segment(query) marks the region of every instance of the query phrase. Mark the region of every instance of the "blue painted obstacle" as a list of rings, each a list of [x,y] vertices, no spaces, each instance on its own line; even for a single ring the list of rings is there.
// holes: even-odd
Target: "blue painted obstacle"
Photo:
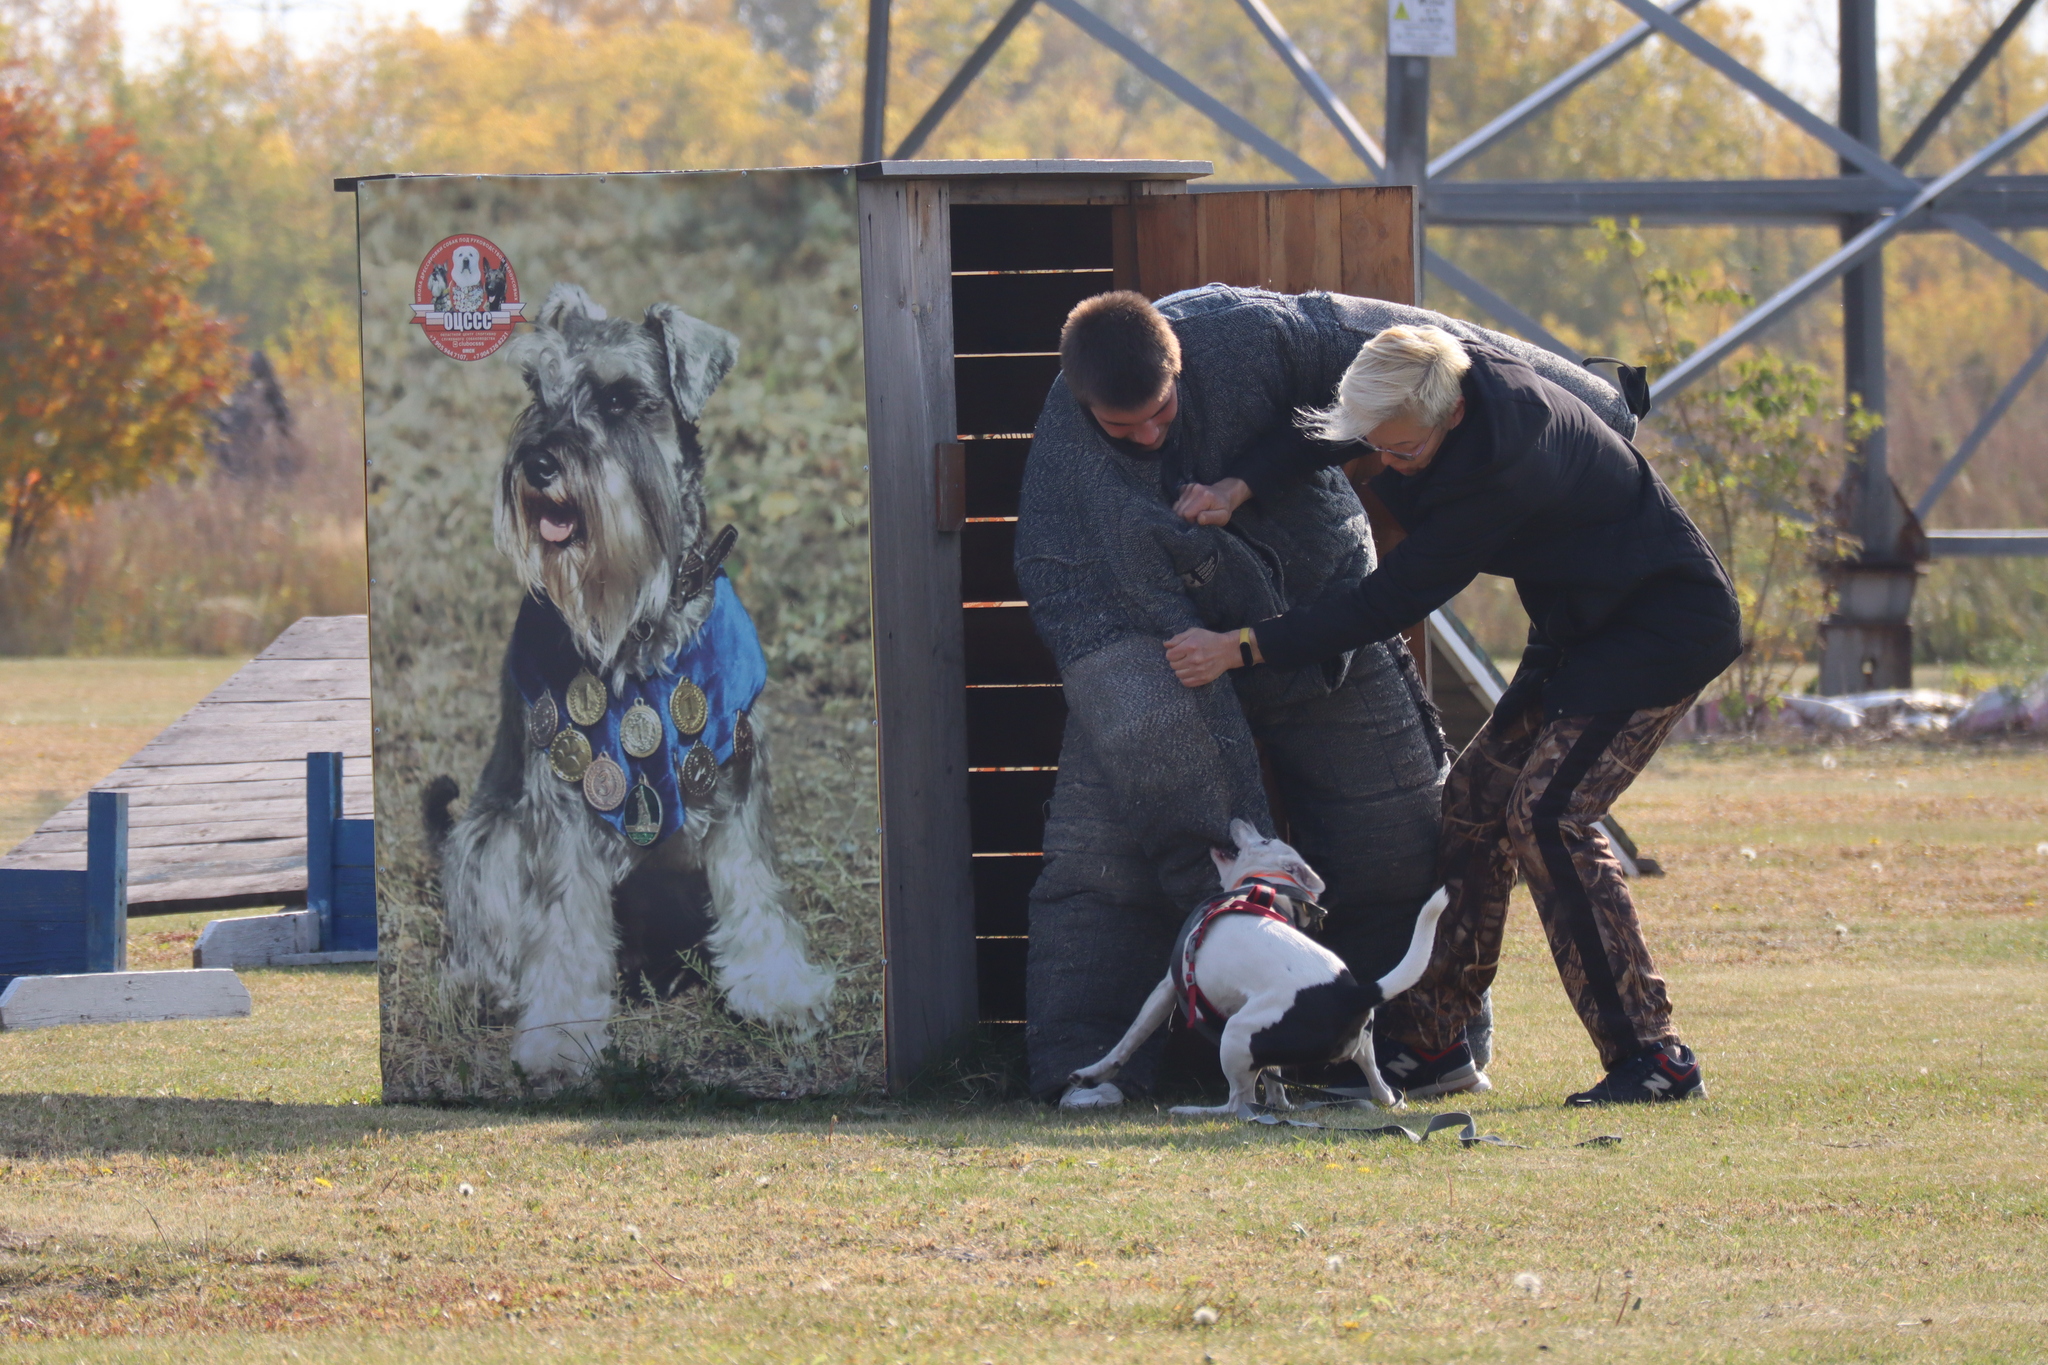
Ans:
[[[307,758],[308,845],[307,850],[307,908],[318,916],[320,949],[324,952],[374,951],[378,948],[374,867],[374,820],[342,818],[342,753],[308,753]]]
[[[0,990],[16,977],[122,971],[126,969],[128,808],[126,792],[92,791],[88,797],[88,866],[86,871],[0,869]]]

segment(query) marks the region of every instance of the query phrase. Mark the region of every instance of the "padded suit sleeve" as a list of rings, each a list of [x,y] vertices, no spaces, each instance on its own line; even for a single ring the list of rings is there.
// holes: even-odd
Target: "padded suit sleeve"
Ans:
[[[1527,514],[1523,502],[1501,490],[1487,490],[1438,510],[1385,556],[1376,572],[1355,584],[1256,625],[1258,646],[1267,663],[1281,667],[1297,667],[1390,638],[1427,617],[1471,583]]]

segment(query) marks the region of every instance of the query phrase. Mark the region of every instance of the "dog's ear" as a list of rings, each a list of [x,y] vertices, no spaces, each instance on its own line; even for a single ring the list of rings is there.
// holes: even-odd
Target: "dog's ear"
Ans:
[[[672,394],[682,418],[693,425],[699,422],[704,405],[737,360],[738,340],[730,333],[692,316],[665,302],[648,308],[645,323],[660,338],[667,356]]]
[[[1243,819],[1232,819],[1230,826],[1230,832],[1233,840],[1240,851],[1249,846],[1263,841],[1263,837],[1258,830]]]
[[[1226,854],[1223,850],[1212,847],[1210,853],[1218,871],[1219,878],[1225,891],[1231,889],[1231,872],[1236,860],[1235,854]]]
[[[581,286],[558,282],[550,290],[541,308],[537,321],[542,326],[558,330],[565,319],[574,318],[592,321],[605,321],[609,315]]]
[[[1325,883],[1316,872],[1303,861],[1289,861],[1284,869],[1301,885],[1311,898],[1319,898],[1327,888]]]

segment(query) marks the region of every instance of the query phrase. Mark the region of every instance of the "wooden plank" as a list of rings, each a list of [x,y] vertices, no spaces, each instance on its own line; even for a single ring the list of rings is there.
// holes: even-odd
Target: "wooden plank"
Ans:
[[[1209,161],[1145,159],[1022,158],[1018,159],[888,160],[860,163],[854,169],[859,180],[892,179],[931,181],[956,177],[997,178],[1012,182],[1041,178],[1069,178],[1096,177],[1115,180],[1151,180],[1184,181],[1213,174],[1214,166]],[[951,186],[934,186],[942,191]]]
[[[882,799],[887,1083],[898,1090],[930,1060],[962,1040],[977,1019],[968,829],[964,707],[965,662],[960,614],[958,538],[935,529],[932,447],[962,431],[955,404],[949,190],[945,182],[880,180],[858,185],[872,510],[872,583]],[[1030,416],[1045,392],[1041,382]]]
[[[374,821],[369,819],[335,820],[334,862],[337,867],[370,867],[374,865]]]
[[[193,875],[193,869],[208,868],[239,869],[255,872],[274,866],[295,866],[304,859],[305,840],[303,830],[293,836],[233,843],[178,843],[142,850],[131,856],[129,874],[131,900],[144,885],[177,876]],[[76,852],[22,852],[5,871],[68,870],[63,863],[84,861]]]
[[[220,730],[228,727],[258,727],[307,724],[358,724],[367,718],[369,708],[362,700],[345,698],[320,700],[260,701],[203,701],[165,731],[186,733],[196,729]]]
[[[1342,292],[1407,304],[1415,302],[1416,245],[1412,187],[1348,188],[1334,191],[1341,203]]]
[[[302,618],[284,631],[257,657],[262,660],[291,659],[368,659],[368,636],[367,617],[363,615],[347,616]]]
[[[1136,289],[1153,299],[1202,283],[1197,241],[1198,195],[1140,201],[1127,210],[1133,217],[1136,246]]]
[[[998,179],[969,179],[953,181],[948,188],[954,204],[1014,207],[1055,205],[1115,207],[1130,202],[1145,182],[1067,178],[1032,182],[1014,182]]]
[[[1221,283],[1244,287],[1260,287],[1265,283],[1263,242],[1267,224],[1265,193],[1257,190],[1192,196],[1197,208],[1196,226],[1197,274],[1201,283]]]
[[[280,956],[318,951],[318,918],[305,910],[267,915],[215,920],[205,925],[193,950],[193,968],[236,968],[268,965]]]
[[[53,914],[68,917],[77,916],[87,894],[86,872],[82,869],[10,868],[0,869],[0,935],[15,923],[44,919]]]
[[[266,872],[246,872],[232,876],[197,876],[136,888],[129,893],[129,920],[138,915],[179,915],[188,911],[240,911],[268,905],[305,905],[305,859],[290,867]]]
[[[219,800],[207,802],[162,801],[146,802],[140,798],[187,790],[179,787],[129,789],[131,843],[149,829],[204,825],[222,821],[246,821],[254,823],[283,823],[302,827],[304,814],[303,783],[299,791],[288,797],[270,797],[249,801]],[[83,805],[77,803],[47,820],[39,833],[83,836],[86,820]],[[344,816],[366,818],[373,812],[368,792],[350,795],[344,806]]]
[[[302,753],[292,760],[268,760],[260,762],[225,762],[165,764],[159,766],[125,765],[96,785],[98,789],[118,789],[142,786],[158,787],[218,784],[228,786],[249,782],[281,781],[297,784],[303,791],[303,757]],[[369,783],[368,754],[359,755],[360,763],[349,763],[350,782]]]
[[[0,1030],[10,1031],[76,1024],[155,1022],[182,1019],[249,1017],[252,1008],[249,993],[234,972],[226,970],[195,970],[187,971],[121,972],[17,977],[0,995]]]

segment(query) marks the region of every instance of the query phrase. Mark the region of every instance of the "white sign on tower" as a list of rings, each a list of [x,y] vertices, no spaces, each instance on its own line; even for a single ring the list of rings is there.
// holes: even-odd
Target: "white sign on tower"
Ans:
[[[1452,57],[1456,56],[1455,19],[1455,0],[1389,0],[1389,54],[1395,56]]]

